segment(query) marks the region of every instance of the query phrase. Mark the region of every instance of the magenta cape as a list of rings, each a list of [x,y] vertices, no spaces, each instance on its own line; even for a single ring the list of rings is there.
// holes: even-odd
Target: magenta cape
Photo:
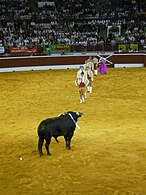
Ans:
[[[105,62],[100,62],[98,72],[101,74],[106,74],[108,71],[107,67]]]

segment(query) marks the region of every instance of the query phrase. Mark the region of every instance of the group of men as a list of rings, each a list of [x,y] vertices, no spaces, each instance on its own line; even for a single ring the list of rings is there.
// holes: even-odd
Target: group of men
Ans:
[[[98,65],[99,63],[98,58],[94,57],[92,57],[90,56],[88,60],[85,61],[84,65],[80,66],[78,71],[77,73],[77,77],[75,81],[76,86],[78,87],[80,98],[80,103],[83,103],[85,101],[86,97],[86,91],[90,93],[92,93],[92,84],[94,75],[97,76],[98,72]]]

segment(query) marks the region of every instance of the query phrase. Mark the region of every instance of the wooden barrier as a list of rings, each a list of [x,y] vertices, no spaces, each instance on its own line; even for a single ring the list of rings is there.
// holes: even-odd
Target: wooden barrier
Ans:
[[[0,58],[0,68],[20,67],[35,66],[45,66],[68,65],[75,65],[84,64],[85,60],[86,60],[90,57],[88,56],[95,56],[98,54],[94,53],[83,54],[79,53],[81,54],[65,55],[61,55],[41,56],[35,56],[15,57],[4,57]],[[113,63],[110,67],[114,67],[114,64],[122,64],[120,63],[127,64],[143,64],[144,67],[146,67],[146,54],[142,53],[117,53],[109,55],[110,54],[100,54],[100,56],[107,57],[109,58],[107,59]]]

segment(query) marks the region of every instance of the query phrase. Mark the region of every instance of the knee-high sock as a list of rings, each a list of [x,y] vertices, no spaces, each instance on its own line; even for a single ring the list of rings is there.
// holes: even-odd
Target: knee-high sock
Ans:
[[[92,87],[90,87],[90,93],[92,93]]]
[[[94,75],[97,75],[98,73],[98,71],[96,70],[94,70]]]

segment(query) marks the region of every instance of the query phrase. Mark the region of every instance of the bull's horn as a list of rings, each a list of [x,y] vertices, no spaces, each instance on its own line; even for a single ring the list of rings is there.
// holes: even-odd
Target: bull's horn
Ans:
[[[78,116],[82,116],[84,114],[81,112],[76,112],[76,113]]]

